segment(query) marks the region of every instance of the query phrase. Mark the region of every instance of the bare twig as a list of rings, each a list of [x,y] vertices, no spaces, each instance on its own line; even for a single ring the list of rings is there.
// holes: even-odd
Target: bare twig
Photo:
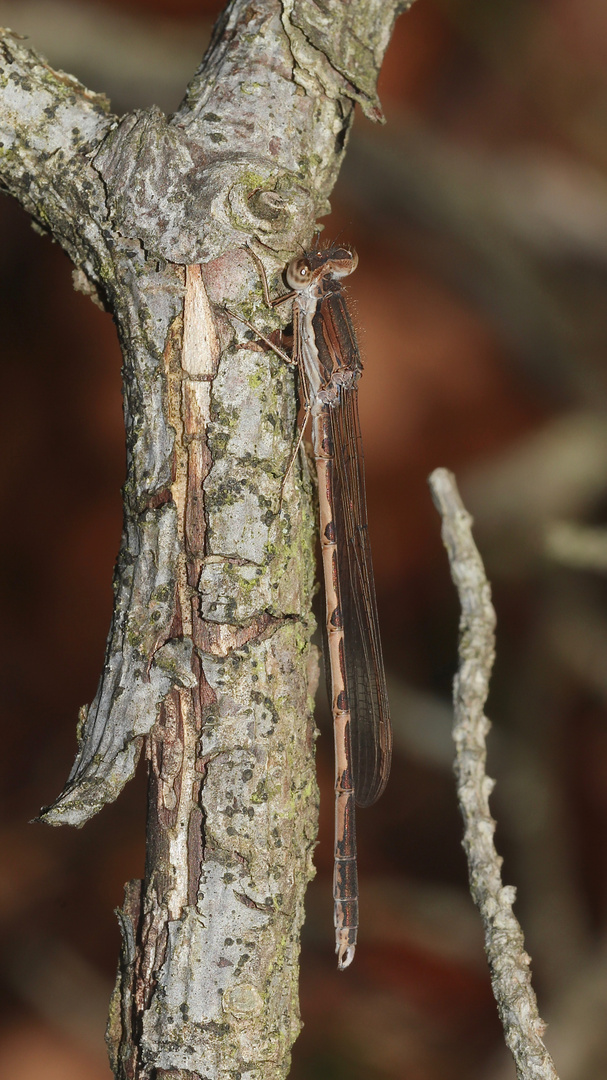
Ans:
[[[516,889],[502,884],[501,863],[493,841],[495,823],[491,816],[488,799],[494,783],[486,774],[486,736],[490,727],[484,709],[494,657],[495,612],[491,602],[490,588],[471,530],[471,518],[462,504],[453,475],[445,469],[436,469],[429,480],[433,498],[442,518],[442,537],[449,556],[451,574],[457,589],[461,605],[459,654],[460,666],[454,681],[454,738],[456,749],[455,769],[459,804],[464,821],[464,848],[468,863],[471,893],[481,915],[493,990],[508,1047],[514,1056],[519,1080],[557,1080],[556,1070],[542,1039],[545,1025],[539,1016],[529,970],[530,959],[524,949],[523,933],[512,909]]]

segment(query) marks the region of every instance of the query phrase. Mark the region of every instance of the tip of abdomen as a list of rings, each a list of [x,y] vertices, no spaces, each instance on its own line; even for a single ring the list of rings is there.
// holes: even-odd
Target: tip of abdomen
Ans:
[[[336,952],[338,956],[338,970],[343,970],[351,964],[354,958],[355,952],[355,945],[338,942],[336,946]]]

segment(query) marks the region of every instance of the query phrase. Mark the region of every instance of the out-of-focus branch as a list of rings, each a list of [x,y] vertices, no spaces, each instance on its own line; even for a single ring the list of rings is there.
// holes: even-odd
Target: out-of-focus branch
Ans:
[[[92,88],[102,87],[112,103],[113,111],[118,115],[135,108],[144,108],[153,103],[167,113],[174,111],[210,37],[212,22],[209,14],[193,12],[190,18],[177,20],[150,9],[149,5],[144,9],[126,5],[122,8],[95,0],[83,4],[75,0],[0,0],[0,25],[11,27],[31,40],[52,67],[73,73],[85,85]]]
[[[554,520],[573,520],[586,518],[601,505],[607,486],[607,424],[604,410],[573,410],[557,417],[509,447],[497,457],[477,465],[462,478],[461,485],[466,504],[471,508],[483,546],[486,564],[491,574],[520,578],[534,572],[539,564],[544,564],[546,555],[546,531]]]
[[[454,681],[454,738],[456,749],[455,769],[459,804],[464,821],[464,849],[467,857],[471,892],[482,918],[492,985],[507,1044],[515,1060],[519,1080],[557,1080],[556,1070],[542,1039],[545,1026],[539,1015],[529,969],[530,959],[525,950],[522,930],[512,910],[516,889],[502,884],[501,863],[493,841],[495,823],[490,813],[488,799],[494,783],[486,774],[486,737],[490,726],[484,712],[494,655],[495,612],[491,602],[490,586],[471,532],[471,518],[463,506],[453,475],[444,469],[437,469],[430,475],[430,485],[434,501],[442,517],[442,537],[449,556],[451,573],[461,604],[459,655],[459,671]]]
[[[549,523],[545,535],[545,549],[548,556],[564,565],[577,569],[592,570],[603,573],[607,570],[607,530],[603,527],[592,527],[562,520]]]

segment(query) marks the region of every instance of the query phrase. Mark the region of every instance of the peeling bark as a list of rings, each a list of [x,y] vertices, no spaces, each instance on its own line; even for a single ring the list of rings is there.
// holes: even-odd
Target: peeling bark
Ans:
[[[286,316],[267,310],[249,245],[262,252],[269,276],[276,279],[288,257],[310,238],[327,202],[344,153],[356,100],[374,118],[381,116],[375,88],[378,70],[396,16],[408,3],[235,0],[225,10],[179,110],[170,119],[154,108],[117,118],[106,100],[48,65],[9,31],[0,31],[0,182],[63,247],[76,266],[76,281],[113,313],[123,352],[128,472],[124,493],[124,531],[115,574],[115,605],[102,675],[93,704],[81,711],[78,754],[65,790],[40,816],[50,824],[82,824],[123,789],[144,747],[149,769],[148,838],[145,881],[128,883],[120,918],[124,943],[107,1035],[113,1070],[123,1080],[279,1079],[288,1072],[290,1048],[299,1030],[297,968],[305,886],[311,875],[318,803],[314,774],[312,700],[317,678],[317,657],[310,643],[314,574],[311,482],[303,456],[280,494],[296,428],[294,372],[227,315],[226,308],[239,312],[270,335]]]

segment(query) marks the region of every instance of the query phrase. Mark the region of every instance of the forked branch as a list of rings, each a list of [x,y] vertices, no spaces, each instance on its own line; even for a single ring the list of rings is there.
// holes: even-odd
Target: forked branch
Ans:
[[[78,754],[65,789],[43,815],[50,824],[83,824],[129,782],[143,748],[150,772],[146,881],[129,883],[120,918],[124,943],[108,1038],[114,1071],[121,1080],[284,1079],[298,1028],[297,977],[300,926],[316,831],[312,701],[317,663],[311,637],[314,569],[310,483],[306,471],[293,469],[282,491],[297,423],[293,372],[226,314],[232,309],[270,336],[280,319],[266,309],[249,247],[255,247],[272,277],[309,238],[323,215],[345,151],[355,103],[377,119],[376,77],[396,17],[409,1],[232,0],[217,23],[210,46],[175,115],[167,119],[157,107],[117,117],[106,100],[50,66],[9,31],[0,31],[0,183],[66,251],[115,319],[123,352],[128,473],[124,491],[124,531],[115,574],[115,604],[103,670],[94,702],[82,710]]]

